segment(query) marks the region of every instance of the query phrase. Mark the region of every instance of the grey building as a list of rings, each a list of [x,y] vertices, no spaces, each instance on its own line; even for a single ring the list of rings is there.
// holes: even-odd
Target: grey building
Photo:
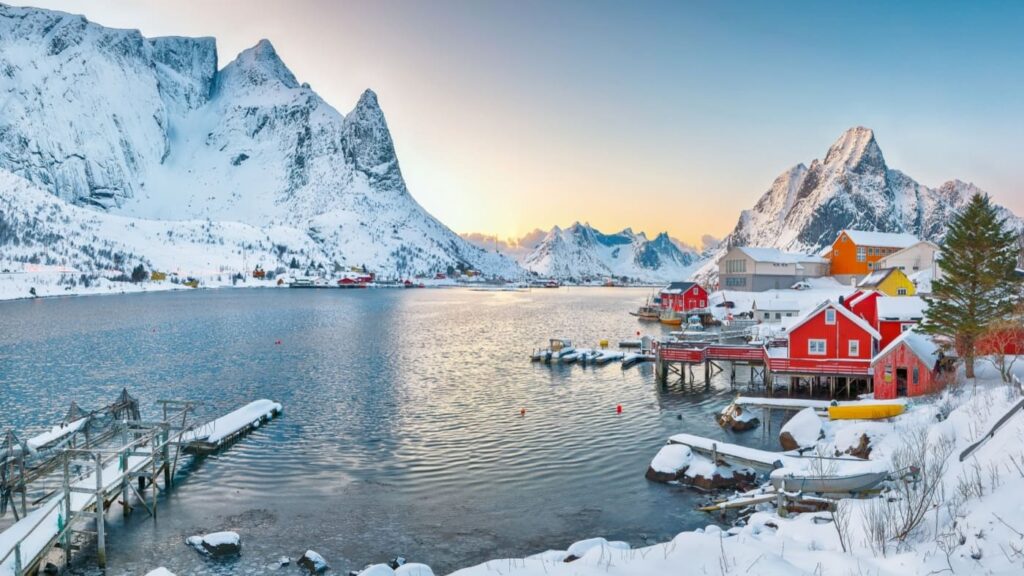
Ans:
[[[733,247],[718,261],[719,279],[719,288],[725,290],[748,291],[760,291],[789,288],[799,282],[812,278],[827,276],[829,272],[829,261],[823,257],[799,253],[784,252],[773,248]]]

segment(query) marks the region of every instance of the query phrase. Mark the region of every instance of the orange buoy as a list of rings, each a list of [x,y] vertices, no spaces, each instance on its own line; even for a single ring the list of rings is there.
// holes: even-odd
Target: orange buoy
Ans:
[[[521,408],[520,412],[520,416],[525,418],[526,410],[525,408]]]
[[[617,414],[621,414],[623,412],[623,408],[621,404],[620,404],[616,406],[616,410]]]

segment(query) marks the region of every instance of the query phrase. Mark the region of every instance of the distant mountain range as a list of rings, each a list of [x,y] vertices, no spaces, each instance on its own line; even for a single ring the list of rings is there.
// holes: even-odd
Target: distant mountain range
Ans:
[[[651,240],[643,233],[635,233],[629,228],[615,234],[606,234],[589,225],[577,222],[565,229],[556,226],[547,232],[536,230],[519,239],[501,241],[494,237],[477,234],[464,234],[464,238],[484,248],[496,249],[515,258],[525,268],[536,275],[567,280],[622,278],[643,282],[665,282],[687,278],[701,259],[695,248],[661,233]],[[706,241],[715,242],[714,238],[706,237]]]
[[[957,180],[947,182],[936,188],[925,187],[900,171],[888,167],[872,130],[862,127],[855,127],[846,131],[829,149],[823,160],[813,160],[809,166],[799,164],[782,173],[752,208],[741,213],[735,230],[723,239],[721,247],[704,262],[694,277],[701,281],[712,284],[717,276],[717,260],[732,246],[772,247],[790,251],[816,253],[832,243],[842,229],[909,233],[941,244],[949,221],[964,207],[974,193],[981,192],[975,185]],[[1017,230],[1024,228],[1024,221],[1004,208],[999,208]]]
[[[169,267],[194,272],[211,267],[238,269],[257,252],[265,268],[283,264],[291,257],[322,264],[364,265],[388,277],[442,272],[451,267],[471,267],[490,275],[519,277],[523,270],[512,260],[469,244],[426,212],[407,191],[385,118],[374,92],[367,90],[346,116],[325,102],[306,83],[301,85],[265,39],[221,68],[214,38],[145,38],[136,30],[110,29],[63,12],[0,5],[0,172],[6,172],[5,181],[20,183],[0,188],[4,196],[33,187],[48,192],[66,204],[46,204],[54,237],[35,236],[36,260],[67,262],[74,251],[76,266],[88,271],[111,263],[89,259],[60,223],[75,223],[88,216],[73,206],[143,222],[165,221],[167,230],[191,230],[194,220],[225,231],[217,240],[228,247],[214,263],[200,251],[169,251],[161,244],[134,243],[132,257],[139,260],[156,255]],[[3,237],[19,251],[0,250],[1,267],[14,266],[25,257],[24,226],[11,224]],[[120,245],[122,240],[101,227],[92,230],[98,244]],[[5,199],[21,208],[38,194]],[[263,240],[266,250],[251,244],[252,230]],[[239,223],[249,231],[235,236]]]

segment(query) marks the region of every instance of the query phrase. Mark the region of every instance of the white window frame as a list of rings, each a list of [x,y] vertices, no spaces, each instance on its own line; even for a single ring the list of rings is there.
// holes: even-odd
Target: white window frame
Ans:
[[[819,356],[823,356],[827,355],[827,341],[824,339],[808,339],[808,355]],[[816,351],[819,347],[816,345],[820,344],[820,351]]]
[[[836,325],[836,317],[837,311],[833,308],[827,308],[825,311],[825,323],[828,325]]]
[[[849,339],[848,342],[848,355],[851,357],[860,357],[859,350],[860,341],[855,339]]]

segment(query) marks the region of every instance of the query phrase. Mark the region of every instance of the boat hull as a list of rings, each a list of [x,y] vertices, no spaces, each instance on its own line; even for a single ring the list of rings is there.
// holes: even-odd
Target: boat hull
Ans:
[[[905,405],[892,403],[890,404],[863,404],[849,405],[829,406],[828,411],[830,420],[864,419],[868,420],[877,419],[883,419],[901,415],[905,410]]]

